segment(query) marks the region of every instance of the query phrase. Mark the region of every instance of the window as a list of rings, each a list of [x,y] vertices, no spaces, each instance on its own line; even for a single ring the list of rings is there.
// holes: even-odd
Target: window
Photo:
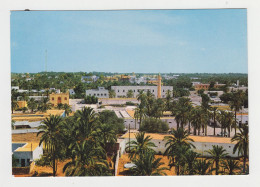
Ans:
[[[99,96],[99,94],[96,95]]]
[[[164,93],[164,90],[163,91]]]
[[[103,96],[102,92],[101,95],[102,96]]]
[[[54,100],[54,97],[52,97],[52,100]]]
[[[154,93],[154,90],[153,91]]]
[[[67,97],[65,97],[64,100],[67,100]]]
[[[135,93],[135,90],[134,91]]]
[[[119,93],[119,90],[118,91]]]
[[[105,97],[107,94],[104,94]]]
[[[95,96],[96,96],[95,92],[94,95]]]
[[[30,163],[30,159],[27,159],[28,166]]]
[[[125,90],[122,91],[125,92]]]
[[[88,95],[91,96],[91,94]]]

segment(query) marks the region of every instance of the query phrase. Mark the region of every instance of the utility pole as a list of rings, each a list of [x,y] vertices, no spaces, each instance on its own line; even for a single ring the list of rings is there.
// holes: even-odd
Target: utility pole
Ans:
[[[45,50],[45,72],[47,72],[47,50]]]
[[[129,154],[130,152],[130,122],[129,124]]]

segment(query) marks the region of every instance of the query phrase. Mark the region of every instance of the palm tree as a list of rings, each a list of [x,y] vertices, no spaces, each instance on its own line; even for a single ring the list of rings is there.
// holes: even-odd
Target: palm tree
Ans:
[[[55,177],[57,168],[56,170],[57,165],[55,164],[56,160],[56,156],[58,153],[58,148],[60,144],[61,137],[60,128],[62,120],[63,119],[59,116],[50,115],[50,117],[45,119],[42,123],[44,124],[42,125],[41,125],[37,128],[40,130],[37,134],[37,136],[41,134],[42,134],[39,144],[40,145],[44,142],[46,150],[46,151],[52,155],[52,159],[53,175]]]
[[[17,100],[16,100],[18,92],[14,89],[12,89],[11,92],[11,101],[12,115],[15,108],[16,109],[18,106]]]
[[[64,103],[63,108],[65,111],[65,115],[68,116],[72,111],[70,105],[66,104],[65,105]]]
[[[215,168],[214,170],[216,171],[216,175],[220,174],[219,173],[219,164],[224,158],[225,157],[229,154],[226,153],[226,150],[221,146],[215,145],[217,146],[213,145],[212,147],[213,147],[212,149],[205,151],[210,154],[211,158],[209,159],[212,160],[213,165],[215,162]]]
[[[166,94],[165,107],[166,112],[167,111],[171,110],[171,102],[172,98],[171,95],[172,95],[170,90],[167,90]]]
[[[102,124],[98,127],[97,134],[101,139],[102,140],[101,142],[103,146],[104,150],[106,147],[106,145],[107,143],[112,144],[116,143],[117,139],[115,131],[114,131],[112,126],[108,124]]]
[[[133,159],[133,163],[136,165],[134,167],[130,169],[131,174],[135,176],[153,176],[168,175],[163,171],[169,169],[165,167],[160,167],[165,163],[161,162],[161,159],[163,158],[155,158],[155,156],[153,152],[149,151],[145,151],[142,157],[137,159]]]
[[[200,159],[196,161],[194,165],[195,174],[198,175],[211,175],[211,172],[210,167],[212,164],[211,162],[206,160],[206,159]]]
[[[221,133],[223,137],[226,133],[227,119],[226,120],[227,112],[222,110],[221,109],[220,113],[217,114],[217,120],[221,125]]]
[[[86,139],[87,138],[91,138],[93,135],[93,131],[95,131],[97,127],[98,121],[98,117],[97,113],[95,113],[93,108],[87,107],[77,111],[74,116],[76,123],[77,126],[75,128],[75,135],[77,139],[77,140],[82,141]]]
[[[34,98],[30,98],[28,102],[28,108],[31,109],[32,114],[37,107],[37,104]]]
[[[185,165],[185,154],[191,147],[195,148],[195,146],[190,142],[193,142],[193,140],[187,136],[190,134],[185,130],[181,128],[177,129],[178,130],[173,129],[171,133],[174,136],[167,136],[163,139],[167,141],[165,145],[165,147],[167,147],[165,152],[164,155],[168,155],[167,156],[169,159],[169,163],[170,167],[175,166],[177,166],[175,168],[178,176],[181,173],[180,168],[181,166]]]
[[[229,158],[230,159],[226,159],[228,160],[222,162],[221,165],[221,166],[224,170],[225,171],[224,173],[229,175],[233,175],[237,174],[234,172],[240,169],[239,162],[239,161]]]
[[[243,92],[242,90],[238,90],[237,92],[232,93],[232,97],[230,102],[229,103],[231,109],[235,111],[235,133],[236,135],[237,123],[237,113],[241,108],[242,110],[243,102],[243,96],[244,98]]]
[[[152,151],[153,153],[153,147],[156,147],[154,143],[150,141],[153,139],[149,136],[145,136],[145,132],[140,132],[136,134],[135,135],[136,140],[133,140],[127,143],[127,145],[126,150],[130,150],[129,156],[132,160],[132,158],[136,158],[137,156],[142,157],[143,153],[146,151]]]
[[[187,173],[188,175],[192,175],[195,174],[195,170],[194,166],[196,162],[199,155],[199,154],[191,150],[188,150],[185,154],[185,160],[187,167]]]
[[[133,90],[128,90],[127,94],[127,98],[133,98],[134,94],[133,95]]]
[[[41,110],[39,111],[45,112],[51,108],[51,104],[49,103],[49,99],[47,97],[43,97],[41,101],[39,106],[37,107]]]
[[[136,130],[136,125],[138,121],[139,117],[139,108],[135,108],[134,111],[135,127]]]
[[[105,151],[101,146],[96,147],[95,143],[93,141],[87,140],[83,140],[85,141],[79,143],[77,142],[72,151],[75,156],[76,154],[76,159],[69,162],[64,166],[63,171],[64,172],[66,176],[100,176],[111,175],[111,173],[109,170],[108,164],[106,160],[106,156]]]
[[[246,160],[248,159],[249,147],[249,142],[248,129],[248,125],[246,124],[242,124],[241,128],[239,128],[239,130],[240,132],[235,135],[231,140],[232,142],[236,142],[236,143],[233,150],[233,155],[238,149],[238,154],[241,155],[243,155],[244,159],[243,160],[243,171],[245,174],[246,166]]]
[[[218,109],[217,107],[211,107],[210,109],[213,113],[212,118],[213,116],[213,121],[214,125],[213,123],[214,129],[214,137],[215,135],[215,129],[217,124],[216,123],[216,116]]]
[[[180,122],[181,128],[184,128],[184,125],[188,122],[188,118],[189,112],[190,111],[192,107],[190,99],[185,97],[180,97],[182,98],[179,98],[178,102],[173,106],[172,111],[172,112],[175,117],[175,119],[177,123],[177,128],[179,128],[179,124]]]

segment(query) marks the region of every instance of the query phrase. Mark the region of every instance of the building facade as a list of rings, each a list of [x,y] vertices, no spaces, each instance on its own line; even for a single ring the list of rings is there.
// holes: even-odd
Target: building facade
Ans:
[[[53,93],[49,95],[50,101],[50,102],[53,106],[57,106],[59,103],[64,104],[70,105],[69,104],[69,92],[65,93]]]
[[[115,91],[116,95],[116,97],[126,97],[129,90],[132,90],[133,92],[134,97],[136,98],[140,91],[143,90],[146,92],[149,90],[155,97],[158,97],[158,89],[157,86],[111,86],[111,89]],[[161,95],[159,92],[159,96],[160,94],[161,98],[165,98],[166,96],[167,91],[173,91],[173,87],[171,86],[161,86]]]
[[[98,98],[109,98],[109,91],[103,87],[98,87],[98,89],[94,89],[86,90],[86,96],[94,96]]]

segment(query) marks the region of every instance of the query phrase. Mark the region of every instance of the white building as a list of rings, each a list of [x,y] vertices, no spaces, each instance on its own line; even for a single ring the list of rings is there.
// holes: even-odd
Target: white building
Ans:
[[[211,156],[206,151],[213,148],[211,147],[214,145],[223,146],[224,150],[225,149],[229,156],[234,157],[238,157],[238,152],[237,152],[233,154],[233,149],[236,143],[232,142],[231,143],[231,138],[224,137],[220,137],[200,136],[190,136],[188,137],[194,140],[194,142],[190,142],[196,147],[191,149],[201,155],[206,157]],[[167,141],[163,139],[166,137],[164,136],[172,136],[169,134],[145,133],[147,137],[149,135],[152,139],[151,141],[158,147],[152,148],[158,153],[164,153],[167,147],[165,145]],[[120,153],[121,155],[125,153],[125,149],[126,145],[129,141],[129,133],[126,133],[119,139],[123,139],[120,141]],[[137,133],[130,133],[130,141],[135,140],[135,134]]]
[[[40,159],[41,155],[43,154],[43,150],[42,146],[39,146],[39,143],[33,142],[12,142],[12,153],[14,156],[16,160],[17,158],[18,167],[22,167],[29,166],[31,162],[37,160],[35,159]]]
[[[86,83],[96,82],[99,78],[98,76],[94,75],[92,76],[82,76],[81,78],[81,82]]]
[[[74,95],[75,93],[74,89],[69,89],[69,93],[70,95]]]
[[[156,98],[157,96],[157,86],[111,86],[111,89],[115,91],[116,95],[116,97],[126,97],[129,90],[132,90],[133,92],[134,97],[138,97],[137,96],[141,90],[144,90],[146,92],[149,90]],[[164,98],[166,97],[167,90],[173,91],[173,87],[171,86],[161,86],[161,97]]]
[[[86,96],[94,96],[100,98],[108,98],[109,96],[109,91],[103,87],[98,87],[98,89],[94,89],[86,90]]]

